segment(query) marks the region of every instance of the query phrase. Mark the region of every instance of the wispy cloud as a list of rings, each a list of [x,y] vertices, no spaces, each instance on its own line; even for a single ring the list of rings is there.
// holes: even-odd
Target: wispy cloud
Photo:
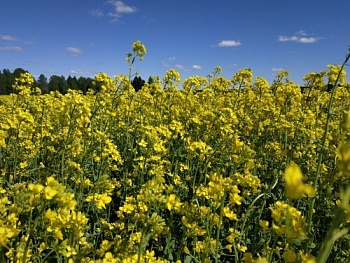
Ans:
[[[79,75],[92,75],[92,72],[88,70],[75,69],[77,70],[72,70],[71,69],[70,74]]]
[[[279,72],[285,70],[282,68],[272,68],[271,70],[274,72]]]
[[[82,50],[78,48],[74,47],[67,47],[66,50],[71,56],[77,56],[82,54]]]
[[[301,36],[307,36],[307,35],[306,31],[302,30],[299,30],[296,34],[300,35]]]
[[[305,44],[310,43],[314,43],[319,41],[320,39],[321,38],[308,37],[310,38],[302,37],[299,39],[300,44],[301,43],[307,43]]]
[[[99,9],[94,9],[96,10],[91,10],[89,11],[90,15],[94,16],[95,17],[100,17],[104,16],[104,13]]]
[[[123,2],[121,1],[113,0],[109,0],[108,3],[113,5],[114,7],[114,11],[108,13],[108,16],[113,17],[112,22],[116,21],[124,14],[129,14],[137,12],[139,10],[135,7],[129,6]]]
[[[137,11],[138,9],[136,7],[132,7],[127,5],[123,2],[121,1],[111,0],[107,2],[115,6],[115,12],[119,14],[126,13],[133,13]]]
[[[164,67],[173,67],[173,65],[172,61],[175,61],[176,59],[175,57],[171,57],[165,60],[161,61],[161,65]]]
[[[161,61],[161,65],[164,67],[170,68],[174,68],[181,71],[189,72],[189,71],[202,69],[202,66],[195,64],[191,66],[187,66],[182,64],[176,63],[176,58],[174,57],[169,57],[168,59]]]
[[[194,69],[198,69],[196,70],[202,69],[202,66],[198,65],[193,65],[192,68]]]
[[[20,47],[16,46],[6,46],[4,47],[0,47],[0,51],[12,51],[17,52],[21,52],[24,50]]]
[[[113,10],[110,12],[105,13],[99,9],[94,9],[89,11],[89,13],[91,16],[98,17],[103,17],[107,16],[108,17],[112,17],[111,23],[112,22],[114,22],[118,20],[122,17],[123,14],[129,14],[134,13],[138,11],[138,8],[131,6],[130,6],[126,4],[122,1],[114,0],[109,0],[107,3],[112,5],[113,6]]]
[[[217,45],[217,47],[236,47],[241,45],[241,42],[240,41],[232,40],[224,40],[220,41]]]
[[[18,39],[18,38],[13,36],[7,35],[0,35],[0,39],[2,40],[9,41],[17,41]]]
[[[292,36],[288,36],[282,35],[278,37],[278,41],[281,42],[295,42],[304,44],[315,43],[322,39],[321,37],[306,37],[309,35],[303,30],[301,30],[297,32]]]
[[[189,71],[189,69],[185,66],[181,64],[175,64],[174,67],[179,70],[185,71]]]
[[[28,45],[33,45],[37,42],[29,40],[24,42]]]

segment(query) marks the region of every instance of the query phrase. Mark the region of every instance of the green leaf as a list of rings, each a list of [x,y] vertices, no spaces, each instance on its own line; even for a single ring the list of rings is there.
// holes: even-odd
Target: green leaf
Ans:
[[[192,261],[192,257],[188,255],[189,256],[186,256],[184,263],[191,263]]]

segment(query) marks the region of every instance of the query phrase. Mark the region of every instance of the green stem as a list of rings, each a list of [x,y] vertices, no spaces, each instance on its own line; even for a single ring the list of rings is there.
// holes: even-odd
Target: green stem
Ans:
[[[219,251],[219,245],[220,233],[222,221],[223,216],[223,212],[225,197],[225,195],[223,195],[223,196],[220,207],[220,216],[219,223],[217,228],[216,239],[215,258],[215,263],[218,263],[219,257],[218,253]]]
[[[323,159],[325,151],[325,145],[329,130],[330,121],[332,113],[331,109],[333,101],[335,95],[335,91],[344,67],[350,58],[350,49],[349,52],[346,57],[345,61],[344,61],[338,74],[332,90],[331,96],[328,104],[327,111],[327,118],[324,132],[321,144],[321,148],[319,153],[316,174],[314,182],[314,188],[315,192],[317,191],[318,183],[319,178]],[[313,212],[316,198],[316,194],[311,200],[311,201],[308,213],[308,229],[307,233],[310,234],[312,227],[312,222]]]
[[[349,206],[350,194],[350,186],[348,186],[341,202],[341,204],[338,208],[330,227],[328,231],[325,239],[323,243],[320,251],[318,256],[317,257],[317,263],[323,263],[327,262],[327,260],[332,249],[334,242],[348,233],[349,229],[347,228],[340,230],[339,228],[342,223],[346,220],[346,216],[345,211],[348,207]]]

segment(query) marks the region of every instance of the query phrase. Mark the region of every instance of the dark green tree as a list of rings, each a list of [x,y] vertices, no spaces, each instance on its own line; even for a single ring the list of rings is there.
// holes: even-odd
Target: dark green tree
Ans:
[[[49,86],[49,91],[58,91],[62,94],[66,94],[67,92],[67,84],[64,76],[60,76],[54,75],[50,77]]]
[[[83,91],[84,95],[85,94],[88,88],[87,85],[88,85],[87,80],[87,79],[83,77],[79,77],[78,81],[77,79],[78,85],[80,90]]]
[[[132,84],[132,85],[136,92],[137,92],[142,89],[142,88],[145,83],[145,81],[139,76],[135,76],[131,84]]]
[[[29,72],[21,68],[16,68],[13,73],[13,74],[15,78],[19,78],[21,74],[26,73],[27,73]]]
[[[12,85],[14,84],[15,78],[14,74],[8,69],[3,69],[3,71],[1,75],[0,76],[0,94],[2,95],[6,95],[10,94],[14,92]]]
[[[49,84],[47,80],[47,79],[44,74],[40,74],[39,79],[38,77],[37,84],[40,89],[41,89],[42,93],[48,93],[49,91]]]
[[[68,76],[67,81],[67,87],[68,89],[79,90],[80,88],[78,84],[78,81],[75,75],[74,77]]]
[[[86,90],[83,90],[84,94],[89,90],[91,90],[89,89],[96,91],[94,92],[99,92],[101,88],[101,87],[100,83],[93,81],[95,80],[91,78],[87,78],[86,81]]]
[[[63,75],[59,78],[61,79],[60,82],[59,90],[61,94],[66,94],[67,92],[67,83],[64,76]]]
[[[56,75],[54,75],[50,77],[49,84],[49,89],[50,93],[52,91],[59,91],[59,87],[60,77]]]

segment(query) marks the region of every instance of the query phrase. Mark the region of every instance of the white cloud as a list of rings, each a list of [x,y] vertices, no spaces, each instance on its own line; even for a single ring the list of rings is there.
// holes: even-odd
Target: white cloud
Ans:
[[[272,68],[271,70],[275,72],[279,72],[285,70],[282,68]]]
[[[319,39],[320,38],[308,37],[310,38],[302,37],[299,39],[300,44],[301,43],[314,43],[318,41]]]
[[[240,41],[230,40],[223,40],[216,45],[219,47],[236,47],[242,44],[241,43]]]
[[[113,0],[108,1],[108,3],[114,5],[114,12],[110,12],[109,11],[108,16],[113,17],[112,22],[117,21],[122,15],[123,14],[130,14],[138,11],[139,10],[135,7],[129,6],[123,2],[121,1]]]
[[[174,67],[180,70],[187,70],[187,69],[184,65],[180,64],[175,64]]]
[[[118,1],[112,0],[108,2],[115,6],[115,11],[120,14],[125,13],[133,13],[137,11],[137,9],[136,7],[132,7],[127,5],[121,1]]]
[[[71,56],[76,56],[81,55],[82,51],[81,49],[74,47],[67,47],[66,50]]]
[[[317,37],[305,37],[308,35],[304,30],[300,30],[292,36],[284,36],[282,35],[278,37],[278,41],[281,42],[295,42],[305,44],[314,43],[318,42],[318,41],[323,38]]]
[[[183,71],[188,72],[192,70],[196,70],[201,69],[203,68],[199,65],[194,65],[190,67],[185,65],[181,64],[175,62],[176,58],[174,57],[170,57],[160,62],[163,67],[171,68],[175,68],[175,69]]]
[[[99,17],[107,16],[112,17],[112,20],[109,22],[114,22],[118,20],[123,14],[130,14],[138,11],[138,8],[131,6],[130,6],[126,4],[122,1],[114,0],[110,0],[106,3],[113,5],[113,11],[111,12],[105,13],[99,9],[94,9],[89,11],[90,16]]]
[[[11,36],[7,35],[0,35],[0,39],[2,40],[9,41],[15,41],[19,39],[16,37]]]
[[[0,47],[0,51],[10,51],[21,52],[24,50],[20,47],[16,46],[8,46],[4,47]]]
[[[297,35],[303,36],[307,36],[307,35],[306,31],[302,30],[299,30],[297,33]]]
[[[293,41],[298,41],[299,38],[295,36],[290,37],[284,36],[279,36],[278,39],[278,41],[282,42]]]
[[[108,15],[109,16],[113,18],[110,22],[114,22],[118,20],[121,16],[121,15],[117,13],[113,13],[109,12]]]
[[[91,71],[87,70],[81,70],[77,69],[79,70],[72,70],[71,69],[70,74],[79,75],[92,75]]]
[[[169,57],[168,59],[161,61],[161,65],[164,67],[173,67],[172,62],[173,61],[177,60],[176,59],[175,57]]]
[[[90,15],[97,17],[101,17],[104,16],[103,12],[99,9],[94,9],[96,10],[91,10],[89,11]]]

